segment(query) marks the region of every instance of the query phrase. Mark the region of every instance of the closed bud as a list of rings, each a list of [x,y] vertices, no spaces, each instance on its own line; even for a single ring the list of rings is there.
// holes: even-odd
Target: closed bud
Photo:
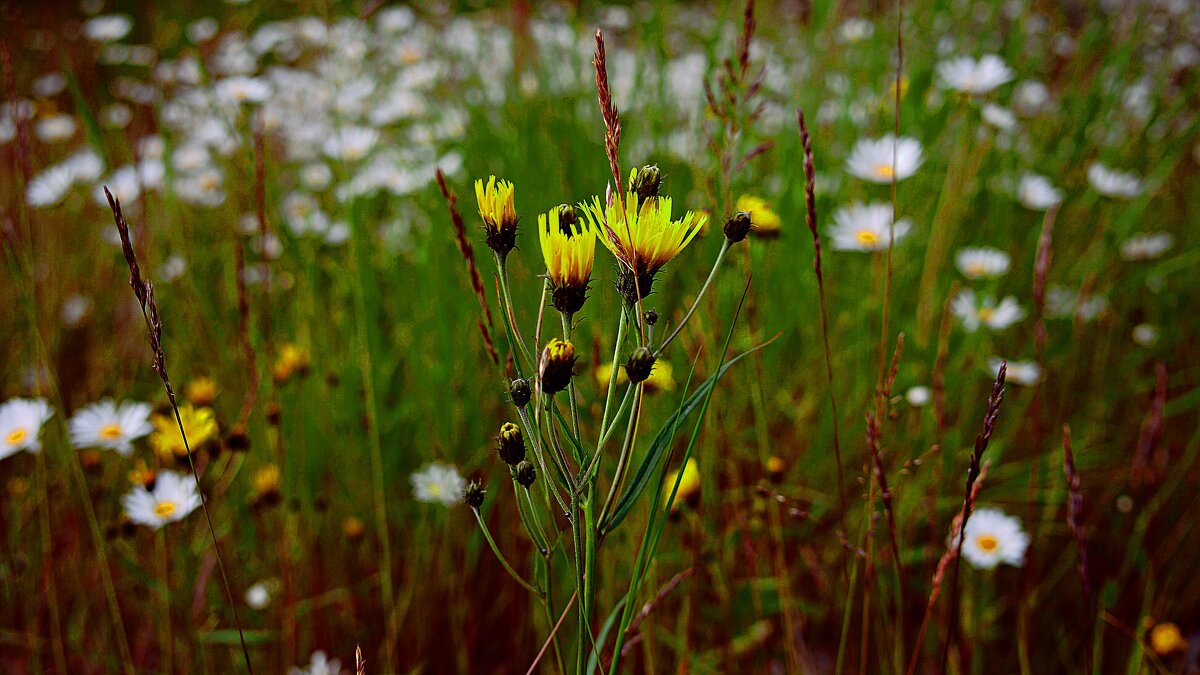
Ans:
[[[626,372],[630,382],[635,384],[645,381],[650,375],[653,369],[656,359],[652,352],[647,347],[639,347],[630,356],[625,366]]]
[[[543,393],[551,395],[566,388],[570,382],[576,362],[576,357],[573,343],[554,338],[547,344],[542,353],[539,368],[539,376]]]
[[[536,479],[536,470],[533,464],[528,461],[521,461],[515,468],[514,476],[516,481],[523,487],[528,488],[532,486]]]
[[[639,208],[648,198],[658,198],[662,180],[662,174],[656,165],[648,165],[635,170],[631,183],[630,189],[636,194]]]
[[[513,403],[516,407],[521,408],[525,407],[529,402],[531,398],[531,390],[528,381],[521,378],[516,378],[510,384],[510,394]]]
[[[740,211],[735,214],[726,220],[724,227],[724,237],[731,243],[737,243],[745,239],[752,228],[752,224],[751,215],[744,211]]]
[[[503,461],[509,465],[516,465],[524,459],[526,451],[522,431],[516,424],[507,421],[501,427],[497,437],[497,445],[498,453]]]
[[[464,490],[463,494],[463,498],[466,504],[472,508],[477,509],[483,504],[486,490],[479,481],[471,481]]]
[[[658,319],[658,313],[653,309],[649,309],[644,312],[643,317],[646,324],[651,326],[655,325]]]

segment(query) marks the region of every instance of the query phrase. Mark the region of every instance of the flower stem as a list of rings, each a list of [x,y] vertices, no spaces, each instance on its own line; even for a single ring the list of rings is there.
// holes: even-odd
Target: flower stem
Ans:
[[[501,564],[511,577],[530,592],[539,597],[542,597],[543,593],[527,582],[513,569],[499,549],[478,509],[472,507],[472,511],[491,549]]]
[[[710,286],[721,263],[730,248],[729,240],[725,239],[707,278],[697,295],[692,305],[683,319],[661,344],[654,354],[656,358],[661,355],[666,348],[680,333],[694,313],[706,292]]]
[[[507,265],[507,258],[497,254],[496,259],[503,304],[502,310],[504,314],[504,319],[511,329],[516,345],[520,352],[531,365],[532,369],[536,370],[536,365],[528,348],[525,344],[522,336],[518,330],[515,321],[515,317],[508,278]]]

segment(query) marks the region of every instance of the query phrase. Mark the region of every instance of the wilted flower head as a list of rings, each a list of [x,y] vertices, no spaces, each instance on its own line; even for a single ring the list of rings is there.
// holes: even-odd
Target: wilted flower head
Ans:
[[[514,203],[514,187],[512,183],[504,180],[497,181],[496,176],[491,176],[486,184],[481,178],[475,182],[475,188],[479,212],[485,228],[487,245],[500,256],[504,256],[515,247],[518,219]]]
[[[897,138],[890,134],[878,139],[862,139],[858,141],[847,159],[847,171],[852,175],[874,183],[887,184],[910,177],[919,169],[923,161],[923,153],[921,143],[914,138],[904,137]]]
[[[155,429],[148,419],[153,408],[147,403],[127,401],[117,405],[110,398],[79,409],[68,422],[71,443],[78,449],[91,448],[103,448],[113,450],[124,456],[129,456],[133,450],[132,442],[151,433]]]
[[[201,498],[196,488],[194,477],[171,471],[161,471],[156,474],[152,491],[141,485],[136,486],[121,499],[126,515],[132,522],[158,529],[167,523],[181,520],[201,504]]]
[[[938,74],[945,86],[967,94],[985,94],[1013,79],[1013,71],[998,55],[986,54],[977,60],[967,56],[958,57],[940,62],[937,67]]]
[[[1000,510],[992,508],[980,508],[973,512],[967,522],[964,535],[962,551],[963,558],[978,569],[991,569],[1002,563],[1018,567],[1023,565],[1026,551],[1030,542],[1029,537],[1022,529],[1019,519],[1005,514]],[[951,545],[957,546],[958,541],[956,532],[951,538]]]
[[[39,436],[43,424],[53,416],[53,411],[45,399],[34,399],[14,398],[0,405],[0,460],[23,450],[34,452],[41,450]]]
[[[890,204],[882,203],[865,204],[856,202],[849,206],[840,208],[833,214],[834,224],[829,231],[832,246],[835,250],[868,251],[887,250],[893,234],[897,242],[905,236],[911,228],[911,222],[906,218],[897,220],[893,227],[892,220],[892,208]]]

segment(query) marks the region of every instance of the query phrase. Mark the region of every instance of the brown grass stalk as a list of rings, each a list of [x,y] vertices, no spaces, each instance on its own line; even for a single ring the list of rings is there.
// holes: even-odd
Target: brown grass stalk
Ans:
[[[1135,484],[1153,484],[1157,479],[1156,473],[1151,465],[1152,455],[1162,433],[1165,405],[1167,393],[1167,372],[1165,363],[1160,361],[1155,364],[1156,383],[1151,405],[1140,430],[1133,463],[1132,473]]]
[[[1063,435],[1062,439],[1064,456],[1063,467],[1067,482],[1069,496],[1067,504],[1067,524],[1075,539],[1079,552],[1079,560],[1077,568],[1085,598],[1089,599],[1091,595],[1091,587],[1088,571],[1086,541],[1083,526],[1081,521],[1083,502],[1081,487],[1081,478],[1075,464],[1072,448],[1070,426],[1064,425],[1062,431]]]
[[[105,185],[104,191],[114,216],[115,223],[119,231],[123,253],[130,271],[130,284],[139,302],[147,328],[147,337],[153,356],[152,366],[162,382],[166,395],[174,413],[197,490],[225,591],[239,637],[247,671],[252,675],[253,669],[238,613],[237,606],[219,550],[219,545],[208,507],[208,502],[201,485],[199,475],[179,412],[175,393],[165,366],[165,352],[161,344],[162,323],[155,300],[152,282],[143,277],[130,239],[129,228],[122,214],[119,201]]]
[[[454,227],[456,240],[460,252],[466,264],[469,278],[474,292],[481,308],[481,318],[477,319],[477,324],[482,334],[486,351],[494,364],[499,365],[499,361],[491,334],[493,323],[482,280],[475,261],[472,245],[466,234],[463,218],[457,206],[457,196],[449,190],[443,172],[438,168],[435,173],[438,185],[447,203],[450,216]]]
[[[241,237],[235,237],[235,280],[237,297],[238,321],[238,336],[244,356],[249,380],[239,416],[238,429],[245,433],[249,418],[255,402],[260,383],[260,376],[256,362],[256,356],[249,335],[250,309],[244,274],[245,272],[244,245]]]

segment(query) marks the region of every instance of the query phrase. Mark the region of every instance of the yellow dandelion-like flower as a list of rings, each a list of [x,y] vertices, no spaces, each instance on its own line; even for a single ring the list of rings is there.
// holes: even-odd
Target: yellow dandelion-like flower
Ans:
[[[1165,656],[1177,651],[1185,650],[1189,644],[1176,624],[1169,622],[1157,623],[1150,631],[1149,640],[1152,648],[1157,654]]]
[[[682,471],[682,477],[679,479],[679,471],[672,471],[667,477],[663,487],[662,504],[664,509],[669,509],[672,514],[678,510],[680,502],[685,502],[693,506],[698,503],[701,489],[701,479],[698,464],[694,458],[689,458]],[[678,478],[679,482],[674,501],[669,501],[671,496],[671,490]]]
[[[622,264],[617,287],[630,305],[649,294],[655,274],[686,247],[706,223],[707,217],[700,213],[689,211],[680,219],[671,219],[672,201],[670,197],[651,197],[639,202],[637,194],[630,192],[622,205],[619,201],[605,206],[597,196],[591,203],[583,205],[590,226],[608,249]]]
[[[185,457],[187,452],[173,413],[155,414],[151,419],[156,431],[149,436],[149,443],[155,454],[165,461],[177,457]],[[205,407],[195,408],[191,403],[185,402],[179,406],[179,413],[189,444],[193,451],[217,436],[218,428],[213,409]]]
[[[736,202],[737,210],[750,214],[752,225],[751,233],[757,237],[771,238],[778,237],[781,231],[782,220],[778,213],[774,211],[766,201],[759,197],[752,195],[742,195]]]
[[[541,247],[552,289],[552,305],[564,314],[572,314],[578,311],[584,303],[594,261],[596,232],[591,228],[583,226],[578,220],[573,208],[568,205],[561,205],[538,217],[538,228]]]
[[[654,364],[649,376],[644,382],[644,388],[647,393],[662,391],[670,392],[675,390],[676,386],[671,365],[662,359],[658,359]],[[594,370],[594,378],[601,390],[607,389],[611,371],[611,363],[602,363]],[[618,367],[617,386],[623,386],[628,383],[628,377],[624,367]]]
[[[260,496],[275,493],[279,491],[282,476],[279,467],[274,464],[267,464],[255,471],[251,477],[251,484],[255,492]]]
[[[307,350],[297,345],[290,343],[286,343],[281,346],[275,363],[273,367],[273,376],[276,382],[282,383],[287,381],[293,374],[306,375],[310,366],[310,358]]]
[[[195,405],[202,407],[211,406],[218,392],[218,387],[216,383],[212,378],[206,376],[202,376],[190,380],[185,387],[184,391],[185,397]]]
[[[518,222],[514,201],[515,188],[511,182],[503,180],[497,181],[496,176],[491,176],[486,184],[481,178],[475,182],[475,188],[479,212],[485,228],[487,245],[500,256],[504,256],[514,248]]]

